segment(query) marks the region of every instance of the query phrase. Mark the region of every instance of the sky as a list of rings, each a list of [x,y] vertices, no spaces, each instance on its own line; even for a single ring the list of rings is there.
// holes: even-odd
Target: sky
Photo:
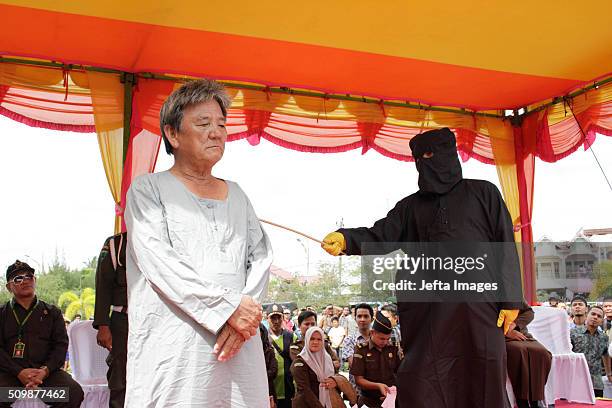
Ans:
[[[30,263],[38,271],[57,256],[73,268],[80,267],[91,257],[98,255],[105,238],[113,233],[114,205],[104,173],[95,134],[61,132],[30,127],[0,116],[0,175],[1,198],[0,203],[0,265],[4,269],[16,259]],[[369,226],[388,212],[401,199],[417,190],[417,173],[413,163],[406,163],[387,158],[372,150],[361,156],[361,150],[332,154],[303,153],[281,148],[264,140],[257,146],[251,146],[245,140],[227,143],[224,157],[213,169],[213,175],[237,182],[250,198],[259,217],[290,227],[320,239],[343,223],[347,227]],[[555,164],[536,162],[533,226],[535,239],[546,235],[554,240],[570,240],[579,229],[612,227],[612,193],[590,152],[581,150]],[[274,264],[294,274],[313,275],[319,262],[337,262],[325,253],[318,244],[276,227],[264,226],[271,239],[275,254]],[[464,177],[486,179],[499,186],[495,167],[470,160],[463,164]],[[608,177],[612,180],[612,138],[598,136],[594,149]],[[172,158],[161,151],[156,171],[168,169],[172,164]]]

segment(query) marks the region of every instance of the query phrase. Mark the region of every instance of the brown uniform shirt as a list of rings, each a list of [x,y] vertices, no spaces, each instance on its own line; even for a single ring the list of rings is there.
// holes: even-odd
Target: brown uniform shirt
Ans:
[[[386,384],[388,386],[392,386],[396,385],[394,374],[399,366],[400,360],[398,354],[398,350],[396,346],[388,345],[381,350],[378,349],[371,340],[366,343],[356,345],[350,372],[354,376],[362,376],[367,380],[373,382]],[[361,389],[361,395],[360,404],[365,404],[370,407],[380,407],[382,394],[375,390],[367,390]]]
[[[296,385],[296,391],[295,396],[292,401],[292,408],[324,408],[319,399],[319,382],[317,377],[313,370],[306,363],[301,356],[297,356],[293,361],[291,368],[291,372]]]

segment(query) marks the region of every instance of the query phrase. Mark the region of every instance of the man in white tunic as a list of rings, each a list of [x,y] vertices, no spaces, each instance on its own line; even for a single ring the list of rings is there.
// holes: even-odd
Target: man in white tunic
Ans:
[[[272,254],[270,243],[246,195],[236,183],[215,178],[210,171],[222,156],[227,135],[225,128],[226,110],[230,102],[221,85],[213,81],[200,80],[187,83],[168,97],[160,113],[161,128],[167,152],[175,156],[175,164],[169,171],[141,176],[133,182],[128,194],[125,220],[128,232],[127,272],[129,329],[127,375],[126,407],[236,407],[261,408],[269,406],[267,378],[261,340],[257,332],[261,316],[261,302],[266,294]]]

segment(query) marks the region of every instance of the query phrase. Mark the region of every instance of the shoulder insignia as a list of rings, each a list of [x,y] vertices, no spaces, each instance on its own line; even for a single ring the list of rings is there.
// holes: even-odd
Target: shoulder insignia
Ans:
[[[372,355],[372,353],[367,353],[366,355],[367,357],[371,357]]]
[[[291,345],[290,348],[293,349],[298,349],[301,348],[297,345]]]
[[[301,367],[305,364],[298,362],[294,364],[296,367]]]
[[[354,355],[353,353],[353,357],[360,358],[360,359],[364,357],[360,354],[355,353]]]

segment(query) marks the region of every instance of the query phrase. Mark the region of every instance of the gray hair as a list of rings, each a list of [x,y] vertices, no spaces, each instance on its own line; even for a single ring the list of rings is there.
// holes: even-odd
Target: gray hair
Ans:
[[[215,100],[219,105],[224,116],[227,116],[227,110],[231,104],[231,100],[223,85],[217,81],[206,79],[200,79],[187,82],[168,97],[164,103],[160,111],[160,128],[167,154],[173,154],[173,148],[169,141],[163,127],[167,125],[176,131],[180,130],[183,117],[183,112],[187,107],[201,103]]]

